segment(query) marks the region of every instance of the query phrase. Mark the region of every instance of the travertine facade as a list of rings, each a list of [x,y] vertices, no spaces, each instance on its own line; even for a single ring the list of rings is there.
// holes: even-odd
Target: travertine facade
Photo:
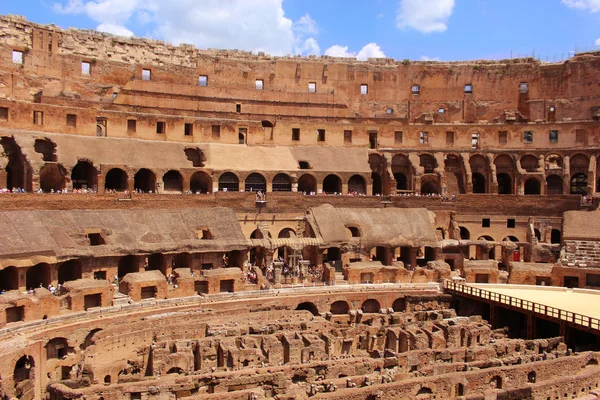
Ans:
[[[268,56],[238,51],[208,50],[31,23],[19,16],[0,17],[0,287],[0,359],[0,395],[19,398],[160,399],[185,398],[277,399],[518,398],[594,398],[599,379],[598,326],[580,330],[515,316],[442,294],[437,283],[445,280],[600,288],[600,225],[595,197],[600,188],[598,150],[600,146],[600,53],[580,54],[561,64],[545,64],[533,59],[447,63]]]

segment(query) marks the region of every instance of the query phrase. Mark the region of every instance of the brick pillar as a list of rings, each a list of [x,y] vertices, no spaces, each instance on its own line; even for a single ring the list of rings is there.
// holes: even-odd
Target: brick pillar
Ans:
[[[570,178],[571,180],[570,171],[570,158],[568,155],[563,158],[563,193],[566,194],[570,194]]]
[[[596,191],[596,168],[597,156],[593,153],[590,158],[590,162],[588,170],[588,178],[587,193],[592,196]]]

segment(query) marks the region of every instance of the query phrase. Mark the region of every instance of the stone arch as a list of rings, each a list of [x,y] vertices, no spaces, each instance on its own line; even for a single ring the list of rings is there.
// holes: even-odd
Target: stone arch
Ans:
[[[380,311],[381,307],[379,301],[375,299],[368,299],[363,302],[361,306],[361,310],[365,313],[377,313]]]
[[[412,185],[411,184],[413,173],[413,167],[411,162],[407,155],[403,154],[395,154],[392,158],[391,165],[392,173],[396,182],[396,190],[411,190]]]
[[[45,192],[56,191],[60,191],[64,189],[66,184],[66,172],[65,168],[61,165],[56,163],[46,163],[40,170],[39,174],[40,188]]]
[[[563,179],[561,176],[555,175],[550,175],[546,178],[547,190],[547,194],[550,195],[558,195],[563,194],[564,187],[563,184]]]
[[[461,156],[457,154],[448,154],[444,161],[444,170],[446,174],[446,180],[448,191],[448,193],[458,193],[462,194],[466,193],[465,180],[465,174],[463,160]]]
[[[323,192],[329,194],[337,193],[341,193],[342,191],[342,181],[340,177],[334,174],[330,174],[325,177],[323,181]]]
[[[82,266],[80,261],[74,259],[61,263],[58,268],[58,282],[63,285],[65,282],[80,279],[82,278]]]
[[[57,162],[57,157],[55,153],[56,151],[56,144],[51,140],[47,138],[41,139],[36,139],[34,143],[34,151],[42,155],[42,160],[46,162]]]
[[[272,185],[272,192],[292,192],[292,181],[290,176],[284,173],[279,173],[273,178]]]
[[[536,372],[534,371],[530,371],[527,376],[527,379],[528,383],[536,383],[536,377],[537,379]]]
[[[69,347],[67,339],[63,337],[55,337],[47,342],[45,346],[46,350],[46,358],[49,359],[54,359],[52,358],[60,359],[67,355],[74,348]]]
[[[19,272],[17,268],[13,266],[10,266],[0,270],[0,290],[15,290],[19,289],[19,281],[18,274]]]
[[[0,186],[5,187],[10,189],[15,188],[21,188],[31,192],[32,188],[32,169],[27,159],[23,154],[19,145],[18,145],[13,137],[5,137],[0,137],[0,149],[8,158],[8,163],[5,168],[6,174],[6,184],[0,181]]]
[[[105,180],[105,190],[125,191],[127,188],[127,182],[128,178],[127,173],[123,170],[119,168],[112,168],[106,173]]]
[[[305,310],[310,312],[315,316],[320,316],[319,311],[317,306],[312,302],[301,302],[296,308],[296,310]]]
[[[546,170],[562,170],[563,168],[563,160],[561,156],[553,153],[546,156],[544,160],[545,166],[544,166]]]
[[[535,177],[531,177],[524,181],[524,194],[527,195],[540,195],[541,193],[541,185],[540,181],[536,178]]]
[[[278,237],[279,238],[295,238],[296,236],[296,232],[291,228],[284,228],[279,232]]]
[[[26,273],[26,287],[29,288],[46,287],[52,282],[51,275],[51,268],[49,264],[45,263],[41,263],[33,266],[28,269]]]
[[[589,167],[589,158],[586,154],[579,153],[570,157],[570,171],[571,175],[582,174],[587,174]]]
[[[154,172],[149,169],[143,168],[138,170],[134,177],[134,189],[141,191],[145,193],[156,192],[156,176]]]
[[[118,262],[118,275],[117,273],[119,279],[123,278],[126,274],[131,273],[139,272],[139,264],[136,255],[128,255],[120,258]]]
[[[487,158],[480,154],[474,154],[469,159],[469,164],[471,169],[473,186],[473,193],[488,193],[489,191],[488,187],[490,179],[489,178],[490,171],[489,162]],[[479,174],[478,179],[476,182],[475,174]],[[475,191],[476,187],[477,183],[477,192]]]
[[[232,172],[225,172],[220,175],[218,182],[218,187],[219,191],[226,191],[235,192],[239,191],[239,179],[237,175]]]
[[[512,194],[513,192],[512,188],[513,182],[512,176],[510,174],[506,173],[498,173],[497,175],[498,189],[498,194]]]
[[[309,174],[303,174],[298,180],[298,191],[302,193],[308,193],[315,192],[316,194],[317,188],[317,181],[315,177],[313,175]]]
[[[177,193],[181,193],[183,190],[183,178],[180,172],[176,170],[170,170],[164,174],[162,178],[163,182],[163,190],[166,192]]]
[[[539,168],[539,158],[536,156],[529,154],[528,154],[521,157],[520,162],[521,168],[530,173],[532,172],[536,172]]]
[[[15,384],[15,389],[19,383],[29,380],[34,378],[33,373],[35,370],[35,361],[33,357],[28,355],[24,355],[18,359],[15,365],[13,372],[13,380]]]
[[[347,302],[343,300],[338,300],[331,304],[330,311],[332,314],[337,315],[346,314],[348,313],[350,308],[348,302]]]
[[[98,172],[91,162],[84,160],[79,160],[72,170],[71,175],[71,180],[73,185],[73,189],[97,189],[98,176]]]
[[[355,192],[359,194],[366,194],[366,183],[364,178],[360,175],[354,175],[352,176],[351,176],[348,182],[348,192],[350,193]]]
[[[472,180],[473,192],[474,194],[483,193],[487,193],[487,184],[486,179],[484,175],[478,172],[472,174]]]
[[[212,178],[206,172],[202,171],[197,171],[191,176],[190,181],[190,190],[194,193],[200,192],[201,193],[208,193],[212,192]]]
[[[426,174],[435,172],[435,168],[437,168],[437,161],[434,156],[428,153],[424,153],[419,155],[420,162],[419,166],[424,168],[424,173]]]
[[[437,175],[426,175],[421,178],[421,194],[440,194],[441,190],[440,191],[439,178]]]
[[[203,167],[204,165],[205,157],[203,153],[200,149],[196,147],[196,148],[189,147],[184,149],[184,153],[185,153],[187,159],[191,162],[193,167]]]
[[[395,300],[392,305],[394,312],[405,312],[407,307],[406,300],[406,299],[402,297]]]
[[[466,227],[460,226],[459,229],[460,235],[460,239],[463,240],[470,240],[470,232]]]
[[[346,226],[347,232],[348,234],[349,232],[349,237],[354,238],[358,238],[362,236],[362,232],[360,228],[356,226]]]
[[[573,175],[570,182],[570,193],[572,194],[587,195],[587,175],[583,173],[578,173]]]
[[[498,389],[502,389],[502,378],[499,376],[495,376],[491,379],[490,384],[490,386],[493,388]]]
[[[262,174],[254,172],[248,175],[245,180],[245,192],[256,192],[260,191],[264,193],[266,190],[266,179]]]

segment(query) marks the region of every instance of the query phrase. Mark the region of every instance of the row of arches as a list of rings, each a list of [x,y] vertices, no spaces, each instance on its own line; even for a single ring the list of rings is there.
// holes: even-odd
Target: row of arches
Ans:
[[[334,315],[345,315],[351,310],[351,306],[349,302],[344,300],[339,300],[333,302],[330,306],[328,312]],[[382,308],[380,302],[375,299],[367,299],[362,302],[360,309],[363,313],[379,313]],[[301,302],[296,308],[296,310],[305,310],[309,311],[315,316],[319,315],[319,308],[312,302]],[[402,297],[395,300],[392,305],[393,312],[402,312],[406,311],[406,299]]]

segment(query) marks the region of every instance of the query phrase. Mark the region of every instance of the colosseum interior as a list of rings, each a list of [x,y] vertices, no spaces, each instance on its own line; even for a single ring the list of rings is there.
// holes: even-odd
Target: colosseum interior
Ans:
[[[582,53],[561,63],[544,63],[534,59],[464,62],[414,62],[379,59],[364,61],[326,57],[277,57],[240,51],[199,50],[194,47],[37,24],[13,15],[0,17],[0,301],[0,395],[4,399],[170,400],[181,399],[333,399],[356,400],[429,399],[599,399],[600,352],[600,213],[598,206],[600,129],[600,53]]]

